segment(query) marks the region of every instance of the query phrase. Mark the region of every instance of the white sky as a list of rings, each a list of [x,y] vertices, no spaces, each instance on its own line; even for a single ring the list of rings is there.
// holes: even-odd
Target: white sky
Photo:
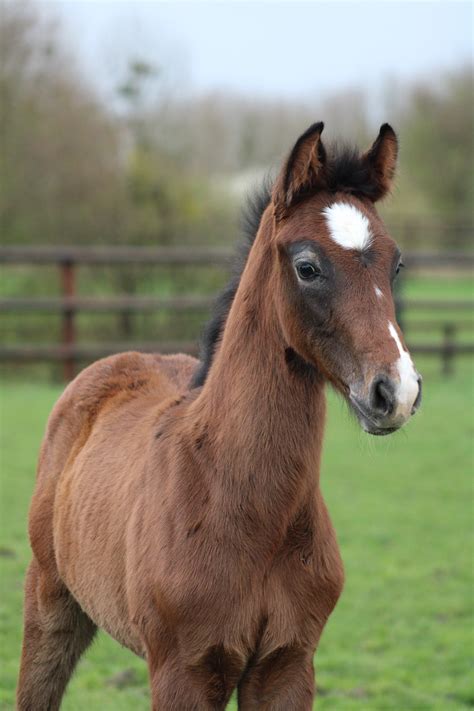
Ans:
[[[183,92],[225,89],[260,95],[315,99],[318,94],[355,86],[379,92],[386,78],[395,78],[402,81],[430,75],[435,81],[437,72],[473,60],[473,12],[471,3],[454,1],[431,2],[295,2],[199,2],[124,0],[40,0],[40,5],[47,6],[60,17],[72,49],[103,91],[107,92],[123,78],[127,60],[131,57],[143,58],[164,66],[170,82]]]

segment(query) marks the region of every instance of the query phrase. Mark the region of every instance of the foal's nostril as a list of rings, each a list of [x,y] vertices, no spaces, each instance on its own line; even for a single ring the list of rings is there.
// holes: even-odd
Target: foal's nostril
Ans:
[[[414,415],[417,410],[418,409],[421,402],[422,396],[422,379],[419,375],[417,379],[418,383],[418,393],[412,408],[411,414]]]
[[[395,396],[393,386],[386,376],[377,377],[372,384],[370,401],[373,411],[379,415],[386,416],[392,414],[395,406]]]

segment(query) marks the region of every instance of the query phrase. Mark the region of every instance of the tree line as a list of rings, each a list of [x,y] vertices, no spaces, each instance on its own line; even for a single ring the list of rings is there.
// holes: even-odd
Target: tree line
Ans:
[[[243,189],[276,165],[296,135],[317,118],[326,120],[328,140],[338,135],[366,146],[376,130],[369,112],[366,92],[355,89],[318,100],[297,103],[221,93],[181,98],[164,89],[165,67],[157,67],[142,58],[132,58],[112,106],[106,104],[66,47],[59,28],[31,3],[6,2],[0,20],[0,214],[2,241],[8,244],[120,244],[219,243],[236,239],[238,206]],[[386,113],[401,137],[401,167],[397,191],[385,214],[392,220],[415,218],[420,222],[440,223],[449,222],[472,228],[473,175],[473,67],[464,66],[434,78],[387,90]],[[416,246],[438,246],[446,237],[442,230],[420,230]],[[454,246],[465,246],[470,230],[455,231]]]

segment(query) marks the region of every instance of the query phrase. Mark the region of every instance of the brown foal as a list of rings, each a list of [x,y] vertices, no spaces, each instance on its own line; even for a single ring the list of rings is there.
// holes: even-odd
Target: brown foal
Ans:
[[[104,359],[87,368],[68,386],[51,413],[40,455],[36,488],[30,512],[30,537],[34,556],[26,577],[24,642],[17,698],[20,711],[53,711],[58,708],[73,669],[99,627],[147,661],[153,710],[159,711],[223,710],[236,688],[240,710],[305,711],[312,708],[314,693],[313,657],[323,628],[343,588],[343,569],[334,532],[318,483],[325,414],[324,386],[327,380],[343,395],[367,432],[386,435],[404,424],[420,403],[420,382],[395,321],[392,285],[401,257],[373,205],[389,191],[395,170],[397,141],[393,130],[385,124],[371,149],[362,155],[352,150],[326,152],[321,140],[322,124],[314,124],[295,144],[262,208],[258,226],[240,278],[233,285],[208,346],[204,367],[191,357],[127,353]]]

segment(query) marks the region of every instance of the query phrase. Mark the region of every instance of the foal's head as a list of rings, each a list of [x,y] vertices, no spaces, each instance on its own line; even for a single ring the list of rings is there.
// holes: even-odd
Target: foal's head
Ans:
[[[374,204],[390,190],[395,170],[397,154],[397,137],[389,125],[383,125],[373,146],[362,155],[352,151],[339,152],[337,156],[328,156],[321,140],[323,123],[314,125],[299,138],[275,183],[266,217],[273,216],[272,239],[275,261],[272,289],[281,328],[288,346],[307,362],[313,365],[346,397],[365,431],[376,435],[388,434],[402,426],[417,409],[421,398],[421,379],[415,369],[396,321],[393,297],[393,284],[402,265],[400,252],[377,213]]]

